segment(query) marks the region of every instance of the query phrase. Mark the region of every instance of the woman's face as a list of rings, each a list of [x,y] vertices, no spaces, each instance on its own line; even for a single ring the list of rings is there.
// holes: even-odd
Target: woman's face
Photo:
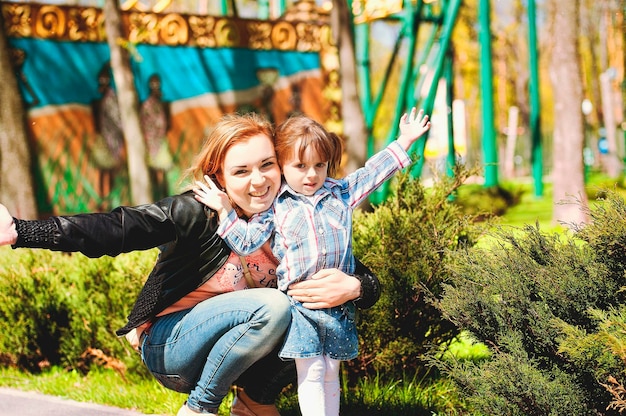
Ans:
[[[233,203],[239,207],[247,216],[267,210],[271,205],[279,189],[281,182],[281,173],[278,165],[272,140],[264,134],[259,134],[245,141],[234,145],[226,152],[222,173],[218,178]]]

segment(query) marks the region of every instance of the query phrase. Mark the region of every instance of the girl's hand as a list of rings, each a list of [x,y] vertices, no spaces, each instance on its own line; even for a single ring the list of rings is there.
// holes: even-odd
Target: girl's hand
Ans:
[[[397,140],[405,150],[408,150],[414,142],[430,129],[430,125],[429,116],[424,114],[424,112],[421,108],[418,112],[414,106],[411,110],[410,115],[404,114],[400,120],[399,129],[401,133]]]
[[[18,236],[13,218],[10,214],[8,210],[4,205],[0,204],[0,246],[3,245],[16,244]]]
[[[204,177],[206,184],[200,181],[196,181],[197,186],[193,189],[195,199],[213,209],[217,212],[221,220],[228,216],[228,214],[232,209],[227,193],[221,191],[209,177],[207,174]]]

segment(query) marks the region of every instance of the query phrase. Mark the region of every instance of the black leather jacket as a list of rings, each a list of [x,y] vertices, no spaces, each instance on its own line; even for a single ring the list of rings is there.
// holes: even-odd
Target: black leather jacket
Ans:
[[[114,256],[122,253],[159,247],[160,253],[155,265],[142,289],[128,318],[127,325],[115,332],[120,336],[155,317],[159,313],[205,283],[225,263],[231,252],[227,245],[215,232],[218,226],[217,217],[213,212],[195,199],[191,191],[183,194],[165,198],[155,203],[131,207],[119,207],[108,213],[94,213],[69,216],[57,216],[44,220],[15,220],[18,237],[17,241],[12,247],[44,248],[56,251],[79,252],[93,258],[105,255]],[[357,261],[356,277],[361,281],[362,296],[354,302],[359,308],[370,308],[380,297],[379,280],[363,265]]]

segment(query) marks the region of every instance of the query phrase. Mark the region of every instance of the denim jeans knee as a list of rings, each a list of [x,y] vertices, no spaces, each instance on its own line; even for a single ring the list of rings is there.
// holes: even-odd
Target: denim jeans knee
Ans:
[[[283,293],[275,289],[263,288],[237,291],[219,295],[197,304],[194,308],[160,317],[153,324],[142,348],[142,354],[145,364],[159,382],[172,390],[190,393],[188,404],[189,408],[206,410],[218,408],[233,382],[252,364],[266,355],[281,342],[291,317],[288,298]]]

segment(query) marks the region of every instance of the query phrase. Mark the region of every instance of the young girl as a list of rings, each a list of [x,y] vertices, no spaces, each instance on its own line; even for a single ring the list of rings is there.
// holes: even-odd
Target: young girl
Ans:
[[[219,213],[220,224],[217,231],[236,254],[245,255],[258,249],[273,236],[272,250],[279,263],[276,271],[279,289],[286,292],[292,283],[305,279],[322,268],[336,268],[347,273],[353,272],[355,262],[352,253],[352,211],[372,192],[396,172],[411,163],[406,150],[431,127],[427,116],[413,108],[410,115],[405,114],[400,121],[400,137],[394,142],[368,160],[365,166],[340,180],[331,179],[341,164],[342,142],[335,134],[327,132],[320,124],[305,116],[291,117],[276,129],[276,150],[284,181],[271,208],[250,218],[249,222],[239,218],[232,208],[227,196],[206,176],[207,185],[197,181],[196,198]],[[302,416],[339,415],[339,361],[356,358],[358,351],[358,341],[354,319],[354,307],[351,302],[337,307],[313,310],[304,308],[300,302],[292,299],[292,320],[283,346],[279,354],[281,358],[295,359],[298,376],[298,395]]]

